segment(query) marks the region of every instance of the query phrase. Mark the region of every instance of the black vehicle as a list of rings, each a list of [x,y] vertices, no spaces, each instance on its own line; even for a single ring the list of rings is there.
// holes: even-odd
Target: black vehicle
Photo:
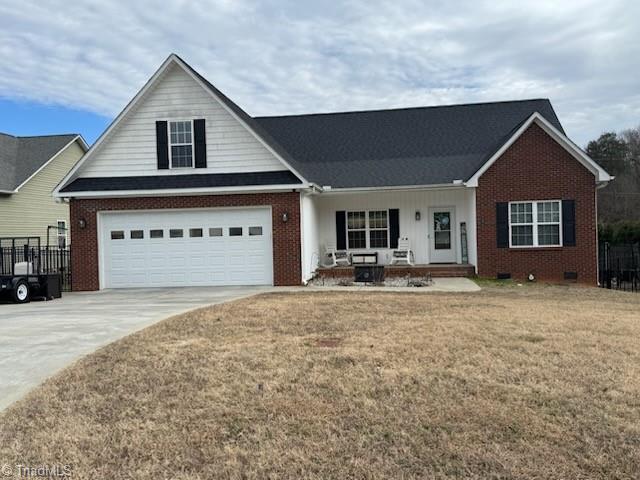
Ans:
[[[9,238],[0,238],[0,295],[11,299],[17,303],[25,303],[35,298],[41,298],[47,300],[61,297],[62,281],[60,273],[49,271],[44,260],[39,237],[11,237]]]

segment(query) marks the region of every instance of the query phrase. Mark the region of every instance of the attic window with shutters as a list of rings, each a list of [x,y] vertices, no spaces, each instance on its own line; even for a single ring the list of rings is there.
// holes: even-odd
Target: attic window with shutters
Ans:
[[[192,121],[173,121],[169,123],[169,142],[170,162],[171,168],[193,168],[193,148]]]

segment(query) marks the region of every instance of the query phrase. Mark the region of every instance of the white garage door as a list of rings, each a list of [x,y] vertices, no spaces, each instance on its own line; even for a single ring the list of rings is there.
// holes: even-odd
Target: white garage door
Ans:
[[[271,213],[269,209],[186,210],[104,213],[100,214],[100,255],[102,288],[232,285],[269,285],[273,284],[272,267],[272,242]]]

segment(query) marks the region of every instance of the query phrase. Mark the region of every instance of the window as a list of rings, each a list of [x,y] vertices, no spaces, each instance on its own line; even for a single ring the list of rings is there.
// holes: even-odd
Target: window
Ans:
[[[169,233],[170,238],[182,238],[183,236],[183,230],[181,229],[171,229],[170,228]]]
[[[511,247],[552,246],[561,246],[560,228],[561,218],[559,201],[541,201],[539,202],[514,202],[510,204],[510,212],[509,216],[510,224],[510,229]]]
[[[359,211],[357,212],[347,212],[347,232],[348,248],[351,249],[366,248],[366,211]]]
[[[198,238],[199,237],[203,237],[203,229],[201,228],[193,228],[189,229],[189,236],[193,238],[194,237]]]
[[[193,167],[193,152],[192,129],[192,121],[174,121],[169,123],[169,137],[171,168],[189,168]]]
[[[143,239],[144,237],[144,231],[142,230],[134,230],[130,231],[130,238],[133,239]]]
[[[560,245],[560,202],[555,201],[553,202],[537,202],[537,217],[538,231],[537,233],[538,245],[543,246],[556,246]]]
[[[241,227],[230,227],[229,230],[229,236],[242,236],[243,232],[243,228]]]
[[[66,248],[67,239],[67,235],[66,220],[57,220],[57,243],[59,248]]]
[[[112,240],[119,240],[124,239],[124,231],[111,231],[110,234]]]
[[[434,245],[434,250],[450,250],[452,246],[451,243],[451,211],[433,212],[433,223]]]
[[[347,233],[348,249],[387,248],[389,244],[388,237],[389,233],[388,226],[388,210],[380,210],[376,211],[363,211],[347,212]]]
[[[153,229],[155,230],[150,230],[150,238],[163,238],[163,230],[161,229]]]
[[[387,211],[369,211],[369,248],[388,248],[388,234]]]
[[[263,234],[263,230],[261,226],[252,226],[254,227],[249,227],[249,236],[260,236]]]
[[[212,237],[219,237],[223,236],[223,229],[219,227],[215,227],[213,228],[209,228],[209,236]]]
[[[511,242],[512,246],[533,246],[533,203],[513,203],[511,206],[510,216],[511,228]]]

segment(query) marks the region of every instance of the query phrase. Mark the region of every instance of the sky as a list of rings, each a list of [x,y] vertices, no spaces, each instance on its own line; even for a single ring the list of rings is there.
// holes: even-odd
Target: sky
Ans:
[[[581,146],[605,131],[617,131],[640,125],[640,1],[560,1],[530,0],[510,1],[405,1],[207,0],[122,1],[0,0],[0,131],[16,135],[28,135],[79,132],[92,144],[171,52],[178,54],[251,115],[273,115],[422,106],[549,97],[568,135]]]

